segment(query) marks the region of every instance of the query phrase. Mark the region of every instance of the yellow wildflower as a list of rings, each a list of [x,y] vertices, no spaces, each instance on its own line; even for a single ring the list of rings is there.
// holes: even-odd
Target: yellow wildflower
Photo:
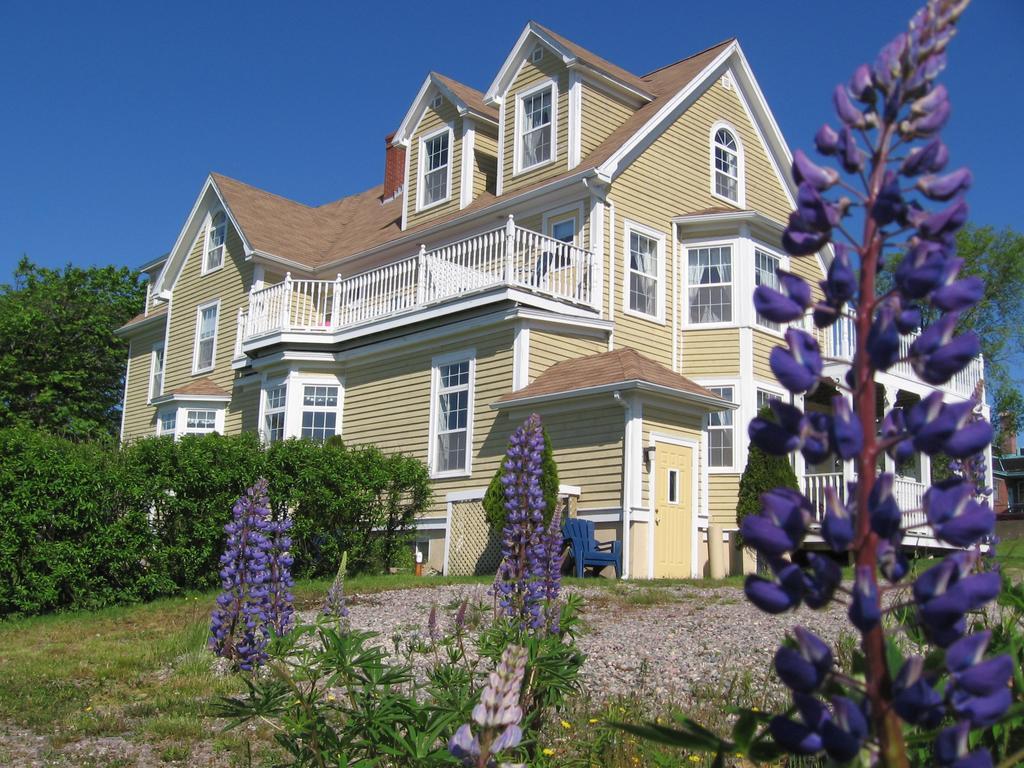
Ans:
[[[572,728],[572,724],[569,722],[565,720],[561,720],[561,725],[563,729],[567,729],[567,730]]]
[[[336,699],[336,695],[332,693],[327,695],[327,700],[330,701],[335,701]]]
[[[542,753],[546,756],[552,756],[555,754],[555,750],[551,748],[543,748]]]
[[[591,724],[595,724],[599,722],[600,722],[598,718],[591,718],[587,721]]]
[[[92,706],[86,706],[85,709],[86,712],[91,712],[93,708]]]
[[[695,763],[700,762],[701,758],[697,755],[690,754],[688,758],[690,762],[691,762]]]

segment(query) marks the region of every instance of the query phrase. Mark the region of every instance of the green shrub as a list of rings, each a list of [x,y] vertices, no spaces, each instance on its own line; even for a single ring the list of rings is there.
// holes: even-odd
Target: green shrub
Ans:
[[[540,482],[545,501],[545,525],[549,522],[558,503],[559,493],[559,486],[558,472],[552,445],[545,428],[543,434],[545,445],[541,460],[542,472]],[[504,487],[502,480],[505,471],[503,464],[494,474],[485,493],[483,505],[488,522],[492,530],[504,530],[506,518]]]
[[[97,608],[111,603],[145,600],[173,591],[174,584],[153,564],[155,549],[148,527],[147,509],[139,503],[135,488],[126,479],[118,452],[88,443],[77,444],[27,427],[0,430],[0,569],[0,615],[42,613],[62,607]]]
[[[751,442],[749,445],[747,462],[739,484],[737,507],[737,524],[741,523],[744,517],[759,513],[761,509],[760,495],[770,490],[781,486],[799,490],[799,482],[787,456],[776,456],[768,454]],[[771,410],[766,407],[759,410],[758,417],[769,419],[773,418]],[[743,547],[742,538],[737,532],[737,542]]]
[[[429,504],[429,476],[423,462],[398,454],[386,454],[373,447],[348,448],[337,440],[326,446],[294,439],[263,448],[254,434],[186,436],[176,443],[169,438],[148,438],[126,446],[78,444],[27,427],[0,431],[0,616],[102,606],[215,587],[218,582],[219,558],[225,539],[224,529],[236,500],[259,477],[268,477],[271,498],[277,510],[293,516],[294,572],[304,577],[333,575],[343,551],[348,550],[351,572],[376,571],[398,564],[411,535],[411,522]]]

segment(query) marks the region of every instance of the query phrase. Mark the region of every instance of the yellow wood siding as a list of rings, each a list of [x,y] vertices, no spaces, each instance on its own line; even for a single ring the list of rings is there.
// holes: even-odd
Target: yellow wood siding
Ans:
[[[545,48],[543,58],[538,63],[525,60],[504,97],[503,121],[502,193],[506,194],[515,190],[555,176],[567,170],[568,148],[568,71],[558,56]],[[557,105],[555,115],[555,143],[553,161],[514,175],[514,160],[516,113],[519,93],[537,85],[552,77],[557,83]]]
[[[739,374],[739,330],[734,328],[695,330],[684,331],[682,335],[682,375],[696,377],[734,376]]]
[[[443,99],[441,105],[436,109],[428,106],[410,141],[409,152],[409,170],[407,204],[407,226],[411,227],[433,218],[459,211],[461,188],[462,135],[462,121],[455,107],[447,99]],[[421,139],[447,125],[452,128],[449,150],[450,186],[448,200],[417,213],[417,203],[419,193]]]
[[[632,108],[592,85],[582,81],[581,86],[581,159],[584,159],[622,123],[633,113]]]
[[[616,347],[631,346],[667,365],[671,365],[671,315],[675,300],[674,290],[679,284],[671,251],[673,217],[726,204],[711,195],[710,134],[714,122],[724,120],[735,126],[744,151],[746,207],[756,209],[779,221],[785,221],[790,209],[788,200],[735,90],[725,90],[717,80],[612,183],[610,195],[616,206],[616,227],[605,247],[615,249]],[[626,220],[649,227],[665,236],[665,291],[666,323],[662,325],[623,313],[623,308],[628,289],[626,279],[629,255],[624,246],[624,228]],[[691,374],[718,365],[699,361],[693,353],[699,341],[690,342],[690,333],[684,333],[684,373]],[[726,351],[733,360],[724,361],[726,366],[738,372],[738,342]],[[712,362],[722,357],[720,348],[712,358]],[[705,375],[726,371],[707,371]]]
[[[769,358],[772,350],[775,346],[784,343],[781,338],[757,329],[753,329],[753,370],[756,377],[763,380],[774,381],[774,376],[770,367]]]
[[[473,196],[474,200],[485,191],[495,194],[496,190],[497,164],[497,138],[484,132],[478,122],[474,141],[475,145],[474,150],[475,160],[473,180],[474,184]]]
[[[642,414],[642,443],[644,447],[651,445],[650,438],[652,433],[671,436],[696,442],[698,448],[694,449],[698,464],[693,480],[697,487],[698,503],[703,499],[703,489],[701,481],[702,471],[699,447],[702,441],[702,416],[694,413],[660,406],[644,404]],[[643,471],[642,494],[642,505],[649,504],[650,474],[646,466]],[[695,516],[698,510],[693,510]]]
[[[536,410],[541,416],[552,444],[557,465],[560,483],[581,486],[582,492],[579,502],[579,511],[594,509],[621,508],[624,412],[606,398],[585,411],[578,410],[564,411],[541,406]]]
[[[607,351],[607,342],[599,338],[578,336],[574,334],[534,329],[530,331],[529,358],[529,378],[531,382],[539,375],[557,362],[600,353]]]
[[[743,149],[746,208],[757,210],[780,222],[785,222],[791,209],[787,196],[749,119],[735,90],[726,90],[717,80],[629,166],[613,184],[612,193],[623,216],[640,217],[642,222],[660,228],[665,228],[672,217],[713,207],[728,206],[727,202],[711,194],[711,128],[717,121],[725,121],[735,127]],[[659,194],[651,194],[651,189],[657,189]]]
[[[166,319],[162,319],[132,335],[130,339],[129,359],[125,391],[123,433],[121,437],[124,442],[155,434],[155,422],[156,408],[148,404],[150,383],[152,350],[154,345],[164,341]]]
[[[432,514],[444,514],[445,496],[450,491],[485,487],[498,466],[512,428],[506,415],[490,408],[490,403],[511,390],[513,331],[504,328],[483,335],[440,343],[417,351],[403,350],[399,352],[354,361],[344,369],[345,391],[342,437],[349,444],[373,444],[388,452],[402,452],[427,461],[429,430],[432,357],[471,348],[475,349],[476,371],[474,390],[472,477],[439,479],[433,482],[434,494]]]
[[[710,474],[708,482],[709,488],[709,517],[712,524],[720,524],[727,528],[736,527],[736,509],[738,498],[739,474]]]
[[[258,431],[259,426],[258,421],[261,390],[259,383],[253,382],[243,387],[238,387],[234,389],[232,401],[228,405],[225,415],[225,433],[233,434],[245,431]]]
[[[233,228],[229,224],[222,268],[205,275],[201,274],[204,240],[202,233],[197,239],[174,285],[170,311],[170,323],[166,356],[164,392],[168,393],[201,377],[209,378],[230,394],[235,376],[231,364],[237,333],[237,316],[239,308],[248,309],[248,292],[252,277],[253,264],[245,262],[241,240]],[[192,370],[198,306],[213,300],[220,302],[217,320],[214,370],[193,375]]]

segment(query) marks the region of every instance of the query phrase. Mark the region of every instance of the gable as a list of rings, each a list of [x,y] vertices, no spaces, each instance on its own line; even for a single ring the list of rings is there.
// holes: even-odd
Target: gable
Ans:
[[[428,219],[457,211],[460,206],[462,171],[463,133],[463,120],[456,105],[438,91],[434,91],[440,103],[430,99],[419,120],[409,136],[407,149],[406,210],[406,226],[414,226]],[[421,174],[423,163],[423,139],[442,133],[449,129],[448,166],[448,196],[445,202],[428,206],[421,206]]]
[[[567,170],[570,139],[570,113],[569,102],[570,80],[569,70],[559,56],[542,45],[543,54],[539,61],[532,61],[528,53],[519,66],[502,101],[501,116],[501,133],[499,166],[500,172],[498,189],[500,195],[562,174]],[[553,85],[552,116],[554,123],[553,144],[550,161],[518,172],[517,119],[518,103],[522,95],[542,87],[549,82]]]

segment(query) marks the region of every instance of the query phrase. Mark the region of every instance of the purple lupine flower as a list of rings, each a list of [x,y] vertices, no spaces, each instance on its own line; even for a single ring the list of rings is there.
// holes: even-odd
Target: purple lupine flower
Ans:
[[[778,675],[794,689],[793,701],[800,718],[775,717],[769,723],[775,741],[789,751],[804,754],[825,751],[837,762],[853,761],[870,738],[878,745],[872,756],[884,763],[904,751],[900,718],[932,729],[953,713],[962,723],[940,735],[935,751],[943,766],[989,765],[987,752],[968,753],[966,737],[971,725],[991,724],[1008,706],[1007,661],[983,658],[984,644],[965,638],[968,614],[995,598],[1001,581],[997,572],[977,572],[978,551],[957,551],[916,578],[912,590],[917,622],[932,644],[947,649],[948,681],[943,684],[919,656],[910,658],[893,681],[884,653],[880,577],[900,585],[910,572],[903,548],[904,512],[895,498],[893,475],[878,472],[875,459],[884,449],[900,464],[919,453],[950,456],[957,478],[929,489],[922,507],[935,536],[959,548],[973,545],[991,532],[993,517],[988,505],[974,497],[987,491],[985,451],[992,438],[991,426],[980,416],[981,388],[970,401],[946,403],[937,391],[910,408],[897,407],[881,415],[880,433],[861,427],[861,418],[877,413],[876,373],[907,362],[921,380],[938,386],[965,370],[979,350],[976,336],[956,333],[958,314],[978,303],[984,290],[980,279],[960,276],[963,261],[955,256],[955,237],[969,214],[963,196],[973,181],[967,169],[945,172],[950,153],[938,134],[952,112],[947,90],[935,80],[945,65],[947,47],[967,0],[929,0],[905,31],[884,47],[871,66],[862,65],[831,94],[840,125],[821,127],[814,138],[819,153],[851,177],[843,184],[838,170],[795,152],[792,171],[799,193],[781,242],[793,258],[812,254],[831,244],[835,254],[812,317],[820,329],[851,315],[857,336],[853,364],[843,380],[851,395],[835,398],[831,415],[773,402],[771,418],[755,418],[748,429],[752,442],[775,456],[799,450],[809,464],[831,459],[856,462],[858,477],[843,504],[835,491],[827,491],[820,535],[835,553],[852,553],[857,565],[848,618],[864,636],[867,683],[864,701],[835,696],[830,708],[808,693],[819,690],[824,673],[813,665],[805,647],[781,649],[775,658]],[[744,589],[751,602],[769,613],[828,604],[839,583],[836,561],[811,552],[802,567],[794,561],[807,529],[797,514],[777,500],[743,522],[744,538],[769,561],[771,576],[748,576]],[[786,347],[774,349],[770,360],[776,377],[796,395],[813,390],[822,371],[816,344],[790,330]],[[788,323],[797,319],[810,302],[794,299],[792,290],[758,289],[754,305]],[[884,297],[860,289],[878,285],[886,254],[895,247],[904,252]],[[832,236],[842,222],[847,237],[854,206],[862,212],[864,242],[833,243]],[[855,203],[836,189],[865,188]],[[926,306],[939,313],[932,323],[922,323]],[[829,685],[843,689],[844,681],[835,677]]]
[[[347,568],[347,550],[343,554],[334,580],[326,595],[321,611],[322,615],[336,617],[342,625],[349,615],[344,593],[344,584]]]
[[[449,752],[467,768],[481,768],[495,766],[497,755],[501,752],[518,746],[522,739],[520,724],[523,714],[520,704],[521,689],[527,661],[527,652],[524,647],[509,644],[504,650],[496,670],[490,673],[487,684],[481,692],[480,701],[472,709],[472,719],[478,727],[478,735],[474,735],[472,724],[464,723],[450,739],[448,745]]]
[[[560,589],[560,577],[554,578],[553,552],[556,538],[560,549],[562,531],[544,527],[545,503],[540,485],[544,439],[540,416],[533,414],[511,435],[503,467],[502,482],[504,486],[507,517],[502,539],[502,561],[497,571],[493,587],[501,614],[519,623],[522,629],[538,630],[558,625],[544,616]]]
[[[792,328],[784,334],[789,348],[776,347],[771,351],[770,362],[773,373],[782,385],[795,394],[810,393],[816,388],[821,374],[823,362],[817,341],[814,337],[803,331]]]
[[[279,524],[272,521],[266,481],[261,479],[246,491],[233,507],[233,519],[224,527],[228,536],[227,545],[221,559],[222,594],[217,598],[217,606],[212,614],[209,644],[214,653],[229,659],[244,671],[252,670],[264,661],[266,644],[271,633],[283,634],[289,628],[292,616],[290,541],[286,535],[290,524],[285,521]]]
[[[753,300],[755,308],[760,315],[773,322],[784,323],[799,319],[812,302],[810,288],[803,279],[780,269],[777,274],[781,291],[765,285],[755,288]]]
[[[833,655],[830,647],[814,634],[798,625],[794,630],[797,648],[781,646],[776,653],[774,661],[776,672],[785,685],[795,691],[809,694],[820,688],[833,668]]]
[[[954,725],[944,729],[936,736],[935,747],[935,755],[939,765],[943,768],[992,768],[993,764],[991,756],[987,749],[982,748],[971,752],[969,748],[968,736],[972,726],[969,721],[961,720]]]
[[[940,723],[945,714],[945,706],[943,696],[933,687],[937,681],[935,675],[925,673],[925,659],[918,655],[912,655],[903,664],[893,684],[894,692],[893,707],[904,721],[928,728],[934,728]]]

